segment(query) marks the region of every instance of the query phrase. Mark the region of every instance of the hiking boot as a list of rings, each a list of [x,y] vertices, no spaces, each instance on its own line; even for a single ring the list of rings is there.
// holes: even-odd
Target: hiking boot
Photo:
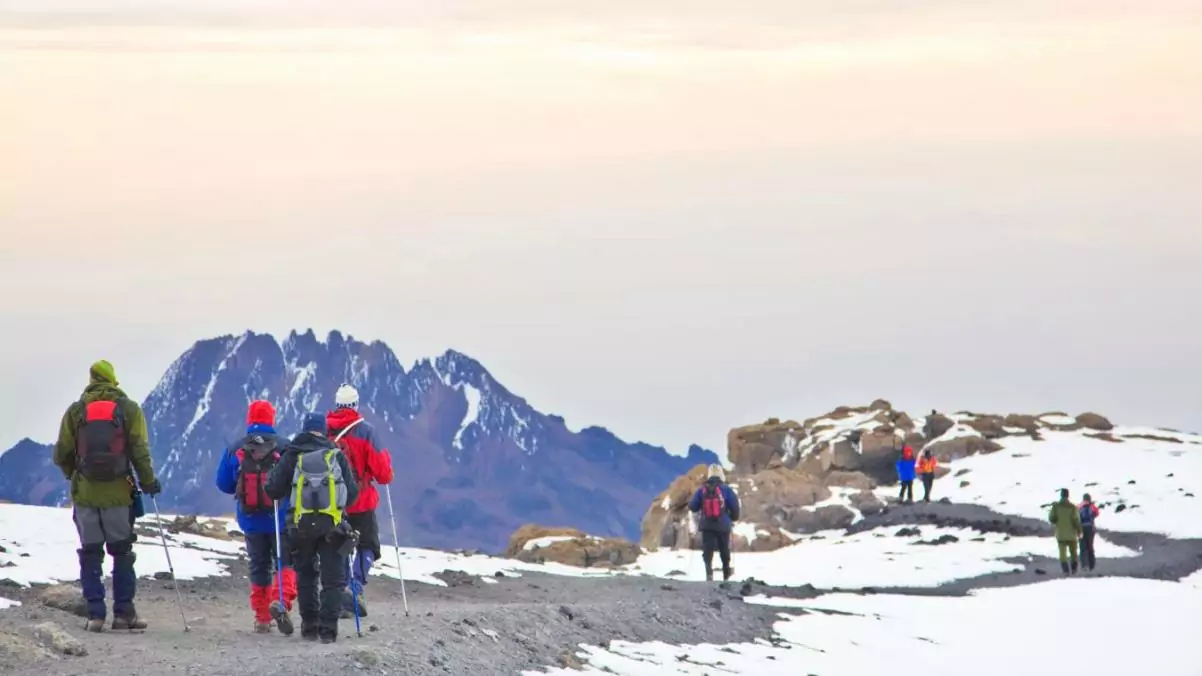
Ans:
[[[253,632],[257,634],[266,634],[271,632],[271,624],[267,623],[255,622],[253,626]]]
[[[320,642],[323,644],[331,644],[337,642],[337,634],[333,632],[322,632],[320,635]]]
[[[280,633],[286,636],[291,636],[294,632],[294,626],[292,621],[288,612],[280,602],[277,600],[270,603],[269,610],[272,616]]]
[[[301,638],[308,641],[317,641],[319,637],[319,626],[315,623],[309,623],[302,620],[301,633]]]
[[[362,592],[358,593],[356,596],[356,601],[358,609],[358,614],[360,618],[367,618],[367,607],[364,596]]]
[[[114,617],[111,627],[115,631],[123,630],[134,631],[140,631],[145,630],[148,626],[147,622],[141,619],[135,614],[122,617]]]
[[[1070,570],[1068,562],[1061,562],[1061,568],[1063,573],[1065,574],[1069,574]]]
[[[725,568],[723,572],[723,577],[724,581],[728,581],[732,578],[734,573],[733,568]]]
[[[1071,572],[1072,574],[1076,574],[1078,570],[1078,562],[1076,561],[1072,561],[1071,566]]]
[[[93,633],[102,633],[105,628],[105,618],[92,618],[87,621],[85,627],[86,631]]]
[[[713,578],[714,579],[712,570],[707,570],[706,573],[706,581],[713,581]]]
[[[358,604],[358,614],[360,618],[367,617],[366,608],[362,593],[354,595],[351,590],[345,589],[342,594],[340,619],[352,619],[355,617],[356,603]]]

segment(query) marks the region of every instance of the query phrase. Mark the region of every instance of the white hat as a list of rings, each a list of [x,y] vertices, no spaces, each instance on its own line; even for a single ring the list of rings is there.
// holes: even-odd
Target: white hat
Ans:
[[[711,464],[708,468],[708,478],[717,478],[721,481],[725,482],[725,472],[721,465],[717,464]]]
[[[341,408],[357,408],[359,401],[359,393],[351,384],[344,384],[336,390],[335,401],[336,407]]]

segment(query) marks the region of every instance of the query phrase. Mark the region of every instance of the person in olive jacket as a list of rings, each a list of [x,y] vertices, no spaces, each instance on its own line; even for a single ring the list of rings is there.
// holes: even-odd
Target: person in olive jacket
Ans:
[[[1055,526],[1055,536],[1058,544],[1060,561],[1062,570],[1065,574],[1075,574],[1078,569],[1078,542],[1083,534],[1083,530],[1079,512],[1077,506],[1069,500],[1069,489],[1061,489],[1059,501],[1053,504],[1049,513],[1048,521]]]
[[[103,568],[105,551],[112,557],[114,630],[143,630],[148,624],[139,618],[133,602],[136,590],[134,543],[135,497],[134,472],[143,492],[153,496],[161,491],[153,470],[145,418],[142,409],[119,388],[113,365],[101,359],[90,366],[89,381],[79,400],[70,405],[62,418],[53,458],[54,463],[69,481],[74,520],[80,541],[79,558],[81,588],[88,612],[87,631],[103,632],[107,612]]]

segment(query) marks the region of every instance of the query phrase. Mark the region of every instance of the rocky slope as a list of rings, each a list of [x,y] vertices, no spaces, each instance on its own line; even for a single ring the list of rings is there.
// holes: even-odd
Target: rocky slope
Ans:
[[[731,430],[728,436],[728,461],[734,466],[727,478],[740,496],[744,515],[734,534],[734,549],[744,551],[774,550],[796,541],[799,535],[850,526],[857,516],[877,514],[886,506],[871,490],[881,485],[896,483],[895,461],[905,444],[918,451],[928,449],[942,462],[1002,449],[995,440],[1018,435],[1040,439],[1043,431],[1083,431],[1090,437],[1121,444],[1125,439],[1112,435],[1113,425],[1101,415],[1087,412],[1074,417],[1058,412],[1035,415],[995,415],[963,411],[952,414],[932,413],[917,419],[893,408],[888,401],[878,400],[865,407],[840,407],[827,414],[799,422],[775,419]],[[640,544],[646,548],[697,548],[700,544],[695,522],[687,507],[688,499],[705,478],[705,467],[697,466],[680,476],[651,502],[642,523]],[[941,465],[936,476],[944,476],[949,468]]]
[[[323,342],[311,331],[278,341],[270,335],[249,333],[200,341],[176,360],[144,402],[154,458],[165,487],[159,506],[183,513],[220,514],[232,511],[231,499],[215,490],[212,480],[223,449],[242,435],[248,401],[265,397],[277,407],[280,432],[293,434],[303,412],[329,409],[337,386],[348,381],[360,390],[362,414],[376,426],[381,442],[392,451],[398,474],[392,491],[401,543],[429,547],[503,550],[513,530],[531,521],[579,528],[600,535],[636,538],[642,513],[649,498],[692,465],[716,461],[714,453],[693,446],[686,457],[673,456],[660,447],[623,441],[599,426],[571,432],[561,417],[544,414],[504,387],[476,360],[454,351],[419,361],[407,371],[384,342],[365,343],[333,331]],[[50,462],[50,447],[27,440],[0,456],[0,499],[43,505],[63,504],[65,483]]]

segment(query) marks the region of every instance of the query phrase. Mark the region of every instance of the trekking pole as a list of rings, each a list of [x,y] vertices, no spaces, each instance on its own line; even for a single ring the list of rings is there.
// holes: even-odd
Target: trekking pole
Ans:
[[[278,589],[281,609],[285,609],[284,592],[283,588],[284,586],[283,576],[281,534],[279,524],[280,515],[278,501],[273,501],[273,524],[275,533],[277,578],[276,578]]]
[[[165,552],[167,563],[175,591],[176,591],[178,605],[185,632],[189,632],[190,628],[187,623],[182,597],[179,587],[179,582],[176,577],[171,559],[160,512],[157,504],[157,500],[154,495],[150,495],[151,500],[154,508],[160,536],[161,542]]]
[[[392,531],[394,538],[394,549],[396,556],[398,572],[401,588],[405,615],[409,617],[409,611],[407,603],[407,598],[399,548],[399,543],[390,492],[390,485],[385,484],[385,490],[386,498],[389,514],[389,519],[392,527]]]
[[[353,583],[353,554],[347,559],[347,569],[351,571],[351,576],[352,584],[350,585],[351,589],[352,603],[354,614],[356,633],[358,637],[362,637],[361,630],[361,625],[359,613],[358,594],[355,590],[355,586]]]

